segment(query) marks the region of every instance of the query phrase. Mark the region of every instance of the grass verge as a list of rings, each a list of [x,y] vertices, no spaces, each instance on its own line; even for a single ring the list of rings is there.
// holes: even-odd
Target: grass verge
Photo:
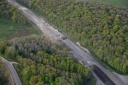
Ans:
[[[32,26],[28,27],[24,25],[21,25],[8,20],[2,19],[4,18],[0,18],[0,41],[3,40],[7,39],[11,39],[15,37],[25,36],[29,35],[34,34],[40,35],[41,34],[38,29],[35,29],[37,28]]]
[[[123,7],[128,8],[128,0],[95,0],[93,1],[98,1],[108,3],[114,6],[121,7]]]

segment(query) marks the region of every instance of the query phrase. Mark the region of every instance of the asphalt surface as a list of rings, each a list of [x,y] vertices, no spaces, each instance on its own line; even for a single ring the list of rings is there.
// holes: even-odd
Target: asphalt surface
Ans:
[[[117,85],[128,85],[128,78],[126,77],[121,76],[121,78],[119,74],[118,75],[106,69],[95,60],[89,55],[78,46],[71,41],[72,40],[67,39],[63,39],[65,36],[62,34],[57,30],[51,26],[46,22],[45,23],[44,19],[36,15],[30,10],[20,5],[14,1],[12,0],[6,0],[14,6],[18,8],[20,10],[21,10],[24,15],[30,20],[35,23],[44,34],[46,36],[52,39],[53,40],[58,41],[56,40],[60,40],[67,46],[71,49],[72,49],[73,52],[75,56],[74,56],[76,59],[86,66],[90,66],[95,64],[98,68],[104,72],[108,78],[110,78],[112,82],[113,82]],[[81,62],[86,62],[84,63]],[[101,85],[103,84],[98,84]]]
[[[15,85],[22,85],[20,80],[11,62],[7,61],[5,58],[1,57],[0,57],[2,60],[2,61],[7,67],[11,73],[12,77],[14,81]]]

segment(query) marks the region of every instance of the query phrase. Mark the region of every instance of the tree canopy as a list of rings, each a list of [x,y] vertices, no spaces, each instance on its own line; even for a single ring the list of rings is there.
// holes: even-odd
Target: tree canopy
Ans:
[[[20,11],[17,11],[19,10],[14,7],[10,5],[12,4],[10,4],[5,0],[0,0],[0,18],[2,18],[10,20],[16,23],[19,23],[23,25],[29,25],[28,19],[22,14],[21,15]]]
[[[18,63],[17,67],[16,65],[17,71],[22,81],[22,84],[25,85],[66,85],[84,85],[91,81],[93,77],[92,77],[90,72],[89,71],[84,65],[80,64],[72,59],[73,56],[71,50],[67,48],[62,44],[60,43],[56,44],[51,42],[48,38],[41,36],[31,35],[33,36],[28,36],[19,38],[15,38],[7,42],[5,43],[7,44],[0,44],[0,48],[3,47],[5,47],[1,49],[5,49],[5,53],[1,52],[5,58],[13,60],[18,62]]]
[[[117,70],[123,73],[128,73],[128,9],[119,8],[106,4],[99,2],[95,2],[87,0],[84,3],[77,0],[21,0],[19,1],[25,4],[25,5],[39,13],[43,15],[47,20],[53,24],[58,27],[59,30],[65,33],[69,36],[76,41],[78,41],[84,46],[92,49],[96,54],[98,58],[102,61],[106,63]]]

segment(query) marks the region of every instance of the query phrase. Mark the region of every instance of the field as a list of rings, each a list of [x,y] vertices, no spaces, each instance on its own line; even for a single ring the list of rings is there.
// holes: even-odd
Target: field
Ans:
[[[29,27],[22,25],[14,23],[11,21],[0,18],[0,41],[6,39],[10,39],[16,37],[24,36],[34,34],[40,34],[39,30],[35,29],[35,27],[31,27],[33,26]]]
[[[128,0],[93,0],[95,1],[99,1],[111,4],[112,5],[119,7],[128,7]]]
[[[128,0],[75,0],[78,1],[93,1],[106,3],[110,4],[114,6],[119,7],[128,8]]]

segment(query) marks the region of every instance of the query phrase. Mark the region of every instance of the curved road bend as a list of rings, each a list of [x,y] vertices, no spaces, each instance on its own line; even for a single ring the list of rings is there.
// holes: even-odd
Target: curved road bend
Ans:
[[[69,47],[72,49],[73,53],[75,53],[76,56],[79,61],[83,61],[88,62],[88,61],[93,63],[103,71],[116,85],[122,85],[124,81],[124,80],[119,77],[112,72],[111,72],[106,69],[95,60],[89,55],[78,46],[71,41],[72,40],[67,39],[63,40],[62,37],[66,37],[64,35],[59,32],[51,26],[41,18],[37,16],[30,10],[24,7],[17,3],[13,0],[7,0],[8,2],[12,4],[12,5],[16,7],[21,11],[22,11],[23,14],[30,20],[35,23],[44,34],[49,37],[54,39],[55,40],[60,40],[64,43]],[[128,79],[124,78],[127,80],[128,82]],[[124,84],[124,85],[128,85],[128,84]]]
[[[15,69],[12,64],[12,63],[6,60],[5,58],[1,57],[0,57],[2,60],[2,61],[7,67],[11,73],[14,81],[15,83],[15,85],[22,85],[20,80],[18,76],[16,71],[15,70]]]

